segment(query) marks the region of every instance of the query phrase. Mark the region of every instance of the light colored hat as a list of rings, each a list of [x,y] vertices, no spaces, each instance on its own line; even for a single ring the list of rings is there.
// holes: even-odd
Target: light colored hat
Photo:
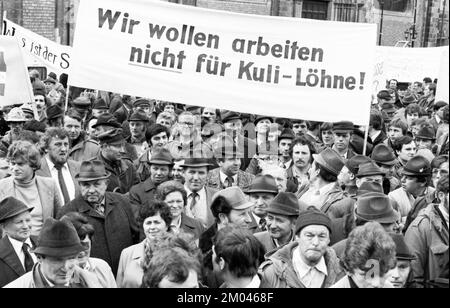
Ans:
[[[20,107],[14,107],[16,108],[12,108],[6,117],[6,122],[26,122],[26,120],[23,109]]]
[[[253,206],[254,202],[247,201],[247,200],[242,190],[237,186],[233,186],[222,190],[214,194],[212,198],[212,204],[219,197],[223,197],[232,208],[232,209],[237,210],[242,210],[247,209]]]

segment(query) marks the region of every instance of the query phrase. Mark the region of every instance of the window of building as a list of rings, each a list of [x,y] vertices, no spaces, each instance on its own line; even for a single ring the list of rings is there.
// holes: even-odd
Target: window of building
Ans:
[[[380,10],[383,5],[383,10],[389,11],[400,12],[405,12],[407,8],[409,0],[375,0],[374,3],[376,8]]]
[[[349,22],[358,22],[359,16],[359,5],[356,3],[335,3],[334,6],[334,20],[338,21]]]
[[[327,20],[328,10],[328,2],[324,1],[303,1],[302,10],[302,18],[316,19],[321,20]]]

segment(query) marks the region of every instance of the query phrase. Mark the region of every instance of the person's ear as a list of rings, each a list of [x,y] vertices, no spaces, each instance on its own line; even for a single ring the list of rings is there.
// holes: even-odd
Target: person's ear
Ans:
[[[227,215],[223,213],[219,213],[218,216],[220,223],[224,225],[228,224],[229,220]]]
[[[225,261],[221,256],[218,263],[218,264],[221,271],[223,271],[225,267]]]

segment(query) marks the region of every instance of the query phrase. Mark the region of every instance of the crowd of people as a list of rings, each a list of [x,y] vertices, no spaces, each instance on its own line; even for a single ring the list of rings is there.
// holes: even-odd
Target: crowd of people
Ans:
[[[372,102],[369,127],[359,126],[347,121],[327,123],[249,114],[85,89],[67,89],[67,76],[52,73],[42,82],[38,71],[30,71],[36,102],[3,107],[0,124],[0,287],[177,288],[381,288],[448,287],[449,271],[449,143],[448,102],[435,100],[436,84],[429,77],[400,90],[398,81],[390,80]]]

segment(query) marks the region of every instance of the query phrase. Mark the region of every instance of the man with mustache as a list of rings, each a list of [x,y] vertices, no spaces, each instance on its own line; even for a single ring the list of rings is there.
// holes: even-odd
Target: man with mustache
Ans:
[[[106,170],[102,161],[98,160],[82,161],[80,168],[80,172],[75,176],[79,183],[81,194],[72,201],[61,208],[58,212],[57,216],[59,218],[70,212],[78,212],[83,214],[87,217],[88,221],[95,229],[95,236],[92,240],[91,256],[106,261],[111,267],[114,274],[118,273],[117,272],[121,251],[139,241],[139,231],[129,199],[122,195],[107,190],[109,179],[111,174]]]
[[[352,149],[349,148],[350,143],[353,133],[354,126],[352,122],[348,121],[340,121],[342,122],[333,123],[334,144],[332,148],[335,151],[344,159],[349,159],[355,155]]]
[[[337,256],[333,249],[329,247],[331,228],[331,222],[330,218],[318,210],[311,208],[300,213],[296,223],[294,232],[296,236],[296,240],[284,246],[271,255],[266,258],[267,260],[260,266],[261,282],[260,288],[328,288],[336,282],[341,274],[341,270]]]
[[[283,130],[278,138],[278,149],[280,157],[280,160],[283,165],[284,168],[287,169],[291,168],[294,164],[294,162],[292,158],[292,153],[291,149],[293,140],[295,137],[294,133],[291,129],[287,128]]]
[[[79,188],[78,183],[75,179],[75,175],[79,172],[80,164],[79,162],[68,159],[69,151],[69,139],[68,134],[64,129],[52,127],[47,129],[43,138],[43,149],[46,154],[41,160],[41,167],[36,171],[36,175],[53,178],[57,184],[60,192],[61,200],[64,200],[64,204],[66,204],[75,198],[76,195],[79,195]]]
[[[297,198],[300,198],[309,188],[309,177],[308,172],[310,168],[313,161],[313,157],[312,155],[316,153],[313,144],[307,139],[303,135],[294,139],[291,145],[290,151],[292,156],[293,163],[291,167],[287,171],[288,179],[298,185],[296,192]]]
[[[264,247],[265,247],[266,253],[270,253],[291,242],[294,241],[294,227],[300,211],[299,201],[293,193],[280,192],[271,202],[268,208],[266,209],[267,231],[260,232],[254,234]]]

